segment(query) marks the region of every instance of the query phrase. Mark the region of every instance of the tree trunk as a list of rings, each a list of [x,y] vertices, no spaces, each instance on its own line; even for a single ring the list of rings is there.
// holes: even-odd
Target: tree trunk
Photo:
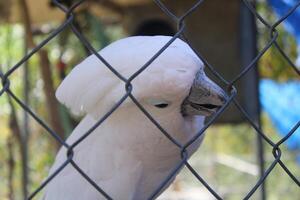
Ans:
[[[40,61],[40,65],[41,69],[40,69],[42,80],[43,78],[44,86],[44,93],[46,98],[46,102],[49,115],[50,123],[51,126],[54,131],[63,139],[64,139],[64,132],[62,124],[60,118],[59,109],[59,105],[56,99],[55,98],[55,91],[53,83],[51,69],[51,65],[49,60],[47,51],[44,49],[40,49],[38,52],[39,59]],[[20,10],[26,34],[27,43],[29,47],[33,48],[36,46],[33,39],[31,25],[31,21],[27,4],[25,0],[19,0]],[[60,143],[56,141],[56,146],[57,150],[60,146]]]
[[[64,139],[64,132],[59,113],[59,105],[56,99],[55,98],[55,92],[53,84],[51,67],[50,66],[50,62],[48,57],[48,53],[46,50],[42,49],[39,52],[40,59],[41,73],[44,83],[44,91],[46,99],[48,111],[49,113],[50,123],[52,127],[59,136],[63,139]],[[58,148],[60,147],[60,143],[56,142]]]
[[[26,145],[24,142],[20,128],[17,117],[16,113],[15,108],[10,97],[8,95],[8,100],[10,107],[11,112],[10,113],[9,125],[11,132],[11,136],[16,140],[19,145],[19,150],[21,159],[22,171],[22,187],[24,199],[28,198],[27,197],[27,186],[28,182],[27,165],[27,155],[24,150],[26,146]],[[13,164],[12,166],[10,162],[9,164],[9,167],[13,167]],[[13,169],[10,169],[10,171],[13,171]],[[11,178],[13,177],[8,177]]]
[[[14,177],[15,163],[14,154],[13,152],[14,146],[13,142],[14,140],[12,135],[8,137],[7,141],[8,157],[7,161],[8,169],[8,180],[7,184],[8,190],[8,199],[10,200],[14,200],[14,192],[13,181]]]

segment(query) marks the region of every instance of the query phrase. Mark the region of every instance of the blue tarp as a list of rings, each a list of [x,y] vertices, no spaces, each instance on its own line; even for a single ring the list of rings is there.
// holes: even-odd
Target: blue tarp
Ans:
[[[298,58],[295,65],[300,66],[300,7],[298,7],[283,23],[287,31],[293,35],[296,39],[298,46]],[[277,16],[281,18],[282,17],[298,3],[299,3],[299,0],[268,0],[268,2],[269,4],[277,15]]]
[[[260,88],[260,100],[263,110],[267,113],[279,134],[283,137],[300,121],[300,81],[290,81],[283,83],[279,83],[272,80],[264,79],[260,81],[259,90]],[[300,149],[300,127],[294,133],[285,143],[289,149],[293,150]]]

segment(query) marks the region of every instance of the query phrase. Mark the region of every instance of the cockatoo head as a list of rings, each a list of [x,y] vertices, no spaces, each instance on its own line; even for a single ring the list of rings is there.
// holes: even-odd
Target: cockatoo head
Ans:
[[[207,77],[204,72],[204,66],[202,62],[187,44],[179,39],[177,39],[164,51],[143,71],[138,76],[133,79],[131,83],[133,87],[132,94],[148,112],[158,117],[163,117],[166,113],[175,112],[183,116],[200,115],[207,116],[215,112],[225,101],[225,96],[223,90]],[[105,114],[125,93],[125,83],[116,76],[93,54],[77,66],[76,66],[59,87],[56,94],[58,99],[70,108],[75,114],[88,113],[98,117]],[[172,37],[167,36],[137,36],[123,39],[116,41],[99,52],[100,55],[123,76],[128,78],[137,71],[155,55]],[[133,102],[128,99],[119,108],[135,106]]]

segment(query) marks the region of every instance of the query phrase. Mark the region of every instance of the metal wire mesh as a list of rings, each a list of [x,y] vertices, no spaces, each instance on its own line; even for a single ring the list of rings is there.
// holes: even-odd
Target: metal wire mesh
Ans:
[[[251,12],[270,32],[270,39],[264,47],[247,66],[241,67],[242,71],[232,80],[228,81],[223,78],[198,52],[194,50],[212,73],[227,86],[227,93],[228,97],[226,103],[218,111],[192,139],[185,144],[182,144],[171,136],[168,132],[163,129],[131,93],[133,89],[131,82],[140,74],[177,38],[182,38],[193,48],[184,34],[185,26],[185,20],[202,5],[203,0],[198,1],[181,16],[177,16],[173,13],[159,0],[154,0],[158,7],[172,19],[177,25],[177,32],[155,55],[128,79],[124,77],[100,55],[97,52],[83,34],[78,30],[74,24],[74,10],[84,2],[83,0],[77,2],[68,8],[63,5],[59,1],[53,0],[53,4],[65,13],[66,18],[64,22],[57,28],[44,40],[5,73],[0,73],[0,77],[2,82],[2,88],[0,91],[0,96],[6,93],[30,115],[34,119],[56,140],[67,149],[67,160],[37,188],[30,195],[27,199],[32,199],[56,176],[68,165],[72,165],[91,185],[96,190],[108,199],[112,199],[109,194],[96,184],[92,177],[90,177],[74,162],[73,158],[74,154],[73,149],[90,135],[99,126],[129,97],[135,104],[156,127],[175,145],[181,150],[181,162],[176,165],[171,172],[157,188],[148,199],[153,199],[176,174],[185,165],[200,183],[201,182],[216,199],[223,199],[197,172],[189,163],[187,159],[188,157],[187,148],[201,136],[204,132],[224,111],[230,104],[234,104],[247,120],[250,125],[254,128],[259,136],[272,147],[272,153],[274,157],[274,161],[269,165],[256,183],[246,195],[243,199],[249,199],[254,193],[263,183],[274,168],[278,164],[295,183],[300,187],[300,182],[296,177],[281,160],[282,152],[280,147],[295,131],[300,125],[300,121],[292,127],[285,137],[276,142],[272,141],[257,125],[235,98],[237,91],[234,86],[236,82],[246,75],[251,69],[255,67],[260,58],[265,54],[268,49],[274,46],[283,57],[295,71],[300,76],[300,72],[295,65],[280,47],[276,40],[278,37],[277,27],[300,6],[300,1],[288,12],[281,18],[273,24],[269,24],[256,10],[250,2],[243,0],[244,4]],[[92,127],[76,141],[73,144],[69,145],[26,105],[11,91],[9,77],[21,66],[51,40],[54,38],[66,28],[70,28],[82,44],[100,60],[117,77],[124,82],[126,92],[118,102]]]

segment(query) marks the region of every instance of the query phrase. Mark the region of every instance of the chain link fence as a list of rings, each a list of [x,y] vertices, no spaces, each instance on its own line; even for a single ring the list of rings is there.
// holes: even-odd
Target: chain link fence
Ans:
[[[300,182],[296,177],[281,160],[282,152],[280,148],[283,143],[291,136],[300,125],[300,121],[292,127],[287,135],[278,141],[272,141],[260,128],[235,98],[238,91],[235,88],[235,84],[253,68],[255,68],[257,63],[270,47],[274,46],[283,57],[295,71],[300,76],[299,70],[278,44],[276,40],[279,35],[276,28],[300,6],[300,1],[288,12],[281,18],[273,24],[269,24],[256,10],[252,2],[243,0],[244,4],[255,17],[259,21],[269,30],[270,38],[266,45],[260,50],[252,61],[246,66],[241,67],[242,71],[231,80],[225,80],[196,50],[195,52],[201,59],[209,70],[226,86],[228,98],[226,102],[195,136],[187,144],[182,144],[170,135],[147,111],[138,101],[132,93],[133,88],[131,82],[145,70],[176,38],[180,38],[187,42],[193,50],[193,46],[184,34],[185,28],[185,20],[200,7],[204,0],[195,1],[197,2],[181,16],[176,16],[166,7],[162,1],[154,0],[158,7],[174,21],[177,25],[177,32],[155,55],[128,79],[124,77],[100,55],[97,52],[83,34],[78,30],[74,24],[75,13],[74,10],[82,5],[84,1],[78,1],[69,7],[65,7],[60,1],[53,0],[53,4],[63,12],[65,13],[66,18],[64,22],[17,63],[7,71],[0,74],[2,85],[0,92],[0,99],[6,93],[18,104],[56,140],[63,146],[68,149],[67,154],[67,160],[52,174],[47,179],[42,182],[38,188],[29,195],[28,199],[32,199],[56,176],[68,165],[72,165],[92,187],[108,199],[112,199],[111,195],[98,186],[96,182],[83,171],[73,160],[74,154],[73,149],[84,140],[112,114],[126,99],[130,98],[135,104],[156,127],[176,146],[181,150],[181,162],[177,164],[169,175],[158,185],[156,189],[148,199],[152,199],[163,190],[164,186],[174,177],[181,168],[185,166],[204,187],[217,199],[222,199],[221,195],[217,193],[215,189],[209,185],[193,167],[188,161],[187,148],[191,145],[203,134],[205,130],[211,126],[230,104],[234,104],[243,115],[248,122],[256,131],[259,137],[270,145],[274,158],[273,162],[269,165],[256,183],[248,192],[243,199],[250,199],[255,192],[264,182],[276,165],[280,166],[293,181],[296,184],[300,187]],[[50,41],[67,28],[71,28],[72,31],[84,46],[100,60],[117,77],[124,82],[126,92],[122,98],[92,127],[81,137],[77,141],[72,144],[68,144],[54,131],[18,97],[14,93],[10,88],[10,76],[44,46]]]

